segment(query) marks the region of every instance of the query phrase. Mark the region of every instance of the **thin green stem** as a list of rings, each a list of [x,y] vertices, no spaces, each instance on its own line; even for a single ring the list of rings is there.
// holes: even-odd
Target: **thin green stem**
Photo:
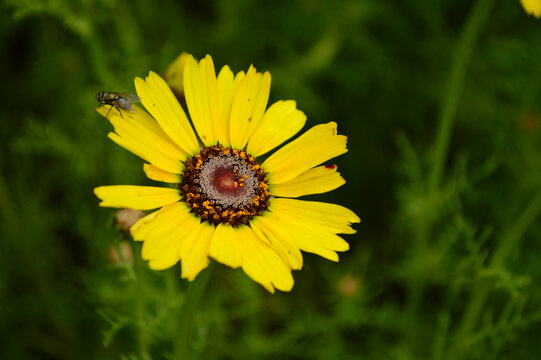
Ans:
[[[472,55],[480,33],[489,15],[495,0],[479,0],[476,4],[460,37],[456,51],[454,55],[451,69],[447,83],[444,101],[438,124],[433,156],[433,166],[430,173],[429,180],[429,190],[434,191],[439,187],[441,180],[448,153],[451,134],[455,120],[464,82]]]
[[[136,276],[134,269],[133,262],[131,259],[129,262],[125,255],[122,247],[123,241],[130,241],[128,240],[123,240],[121,241],[117,241],[114,245],[115,248],[119,256],[121,264],[120,264],[122,268],[126,270],[126,272],[131,280],[136,281],[137,279],[137,274]],[[130,246],[130,250],[134,249],[132,248],[134,247]],[[133,259],[133,254],[132,257]]]
[[[489,268],[496,269],[502,266],[509,255],[516,246],[518,242],[531,225],[541,214],[541,188],[536,195],[517,220],[501,238],[498,248],[494,252],[489,262]],[[455,335],[455,339],[458,347],[463,343],[462,339],[466,339],[473,328],[477,323],[481,312],[493,284],[489,279],[485,279],[476,287],[474,292]]]
[[[147,301],[145,284],[144,283],[145,279],[143,267],[144,265],[141,259],[134,260],[136,275],[134,287],[134,293],[135,309],[137,333],[137,338],[139,354],[142,359],[150,359],[149,352],[149,339],[147,329],[148,329],[148,325],[145,319],[146,313],[146,301]],[[132,252],[136,254],[136,246],[132,245]]]
[[[479,35],[490,13],[494,0],[479,0],[474,7],[462,32],[454,54],[449,75],[446,86],[442,109],[439,118],[433,151],[432,165],[428,179],[428,199],[434,204],[434,200],[440,191],[440,186],[443,173],[448,156],[450,140],[462,91],[468,68]],[[414,252],[418,258],[419,262],[426,258],[427,244],[431,236],[434,220],[431,216],[435,212],[431,212],[418,221],[418,235],[416,239]],[[416,317],[423,294],[426,280],[420,276],[411,281],[407,310],[411,318]]]
[[[193,359],[194,357],[190,350],[188,342],[189,336],[192,332],[193,324],[197,308],[205,291],[207,285],[212,271],[213,263],[211,263],[208,269],[204,270],[198,275],[197,279],[189,284],[182,308],[181,307],[177,327],[177,333],[176,340],[173,347],[174,353],[173,359],[182,360],[186,360]]]

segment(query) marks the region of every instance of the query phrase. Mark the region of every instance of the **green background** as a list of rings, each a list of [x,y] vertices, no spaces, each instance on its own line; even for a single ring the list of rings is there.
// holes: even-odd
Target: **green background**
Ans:
[[[0,359],[170,359],[183,327],[180,311],[188,283],[179,279],[179,266],[160,272],[151,271],[139,258],[140,244],[131,244],[135,260],[114,265],[108,255],[126,236],[113,225],[114,209],[99,208],[92,188],[110,184],[152,184],[142,173],[142,161],[105,137],[112,125],[92,110],[98,105],[94,96],[100,90],[134,92],[133,78],[153,70],[161,74],[182,50],[200,58],[209,53],[218,68],[226,64],[236,73],[254,64],[258,70],[272,72],[271,101],[293,98],[308,117],[307,127],[336,120],[340,134],[347,134],[349,152],[334,161],[348,183],[331,193],[307,198],[343,204],[362,217],[355,235],[344,236],[352,246],[336,264],[307,253],[303,270],[294,273],[296,283],[291,293],[270,294],[240,271],[216,264],[189,331],[190,359],[532,359],[538,357],[541,328],[541,238],[541,20],[526,14],[518,1],[467,0],[347,1],[177,1],[3,0],[0,15],[1,120],[0,127],[0,258]]]

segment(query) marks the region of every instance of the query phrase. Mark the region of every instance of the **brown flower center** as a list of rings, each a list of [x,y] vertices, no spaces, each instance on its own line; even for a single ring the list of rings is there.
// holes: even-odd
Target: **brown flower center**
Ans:
[[[184,200],[196,215],[209,222],[215,224],[224,223],[236,226],[240,224],[246,224],[255,216],[260,215],[268,208],[270,195],[265,173],[254,157],[243,151],[217,145],[204,148],[200,153],[185,161],[185,169],[182,175],[182,180],[180,187]]]

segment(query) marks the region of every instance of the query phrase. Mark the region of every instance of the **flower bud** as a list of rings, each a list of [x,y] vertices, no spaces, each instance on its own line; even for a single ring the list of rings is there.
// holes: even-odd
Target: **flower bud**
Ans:
[[[115,265],[119,265],[125,262],[130,264],[133,263],[133,255],[130,244],[126,241],[122,241],[119,245],[110,245],[108,252],[108,258],[111,263]]]
[[[115,216],[115,223],[120,227],[122,231],[127,232],[129,231],[130,227],[134,225],[137,221],[146,215],[143,211],[126,208],[121,208],[123,209],[118,210]]]
[[[338,292],[344,297],[348,298],[353,296],[357,294],[360,290],[361,284],[361,280],[359,277],[351,275],[345,275],[339,279],[338,284]]]

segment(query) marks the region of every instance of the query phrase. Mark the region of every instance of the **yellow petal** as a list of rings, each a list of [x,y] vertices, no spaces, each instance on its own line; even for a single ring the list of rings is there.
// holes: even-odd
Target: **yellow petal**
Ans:
[[[143,242],[142,253],[142,259],[148,261],[149,261],[149,267],[154,270],[163,270],[169,268],[177,263],[180,259],[178,251],[182,240],[175,231],[177,229],[182,225],[176,219],[172,219],[169,223],[162,227],[158,237],[152,237],[147,239]]]
[[[150,268],[157,270],[165,269],[172,266],[177,263],[180,258],[179,253],[180,246],[184,238],[191,232],[197,230],[193,225],[193,215],[189,214],[189,209],[184,202],[178,202],[170,204],[138,221],[130,230],[135,240],[144,240],[142,251],[142,258],[149,261]]]
[[[326,259],[333,261],[338,261],[338,254],[334,251],[324,246],[321,242],[325,235],[337,236],[333,234],[326,234],[316,233],[314,237],[313,232],[303,233],[295,223],[291,224],[281,218],[270,216],[271,217],[266,217],[264,221],[266,222],[268,227],[279,227],[288,229],[287,233],[283,231],[282,236],[291,239],[300,250],[321,256]]]
[[[235,148],[242,149],[246,146],[248,140],[258,126],[263,116],[268,100],[270,90],[271,76],[267,71],[263,74],[257,73],[255,68],[251,66],[246,75],[240,78],[234,94],[231,107],[230,124],[231,145]]]
[[[290,268],[286,265],[278,254],[268,244],[257,237],[257,236],[248,226],[240,225],[235,231],[243,246],[243,262],[242,267],[247,275],[267,289],[269,292],[274,293],[274,288],[284,291],[290,291],[294,283]]]
[[[272,216],[266,217],[270,222],[269,226],[280,227],[284,229],[288,229],[288,233],[292,236],[295,242],[301,250],[314,253],[334,261],[338,261],[338,257],[335,251],[341,252],[349,250],[349,244],[343,239],[337,235],[335,230],[324,226],[319,226],[312,221],[289,215],[282,212],[271,212]]]
[[[140,78],[135,78],[135,85],[138,95],[146,109],[150,112],[167,135],[182,149],[189,155],[193,155],[199,152],[199,145],[194,132],[183,110],[166,82],[158,75],[151,71],[146,78],[146,81]]]
[[[521,0],[522,5],[526,12],[531,15],[535,16],[536,18],[540,18],[541,16],[541,0]]]
[[[304,125],[306,121],[306,115],[301,111],[296,109],[296,102],[291,100],[286,101],[279,101],[270,106],[265,113],[259,125],[248,141],[247,151],[254,156],[259,156],[271,150],[296,134]]]
[[[178,254],[178,249],[180,245],[180,240],[174,232],[170,232],[164,234],[159,245],[155,244],[152,246],[156,247],[160,246],[158,254],[154,258],[148,259],[144,259],[149,261],[149,268],[153,270],[163,270],[169,268],[173,266],[179,262],[180,258]],[[145,241],[143,244],[143,249],[149,242]]]
[[[265,219],[271,214],[266,212],[264,216],[256,217],[250,221],[250,226],[260,239],[265,241],[272,246],[281,257],[285,263],[295,270],[301,269],[303,264],[303,259],[299,247],[289,233],[287,233],[288,229],[270,226],[269,222]]]
[[[218,102],[218,98],[217,81],[214,66],[211,57],[208,55],[198,63],[192,56],[188,57],[184,74],[184,86],[186,101],[189,111],[191,119],[202,142],[207,146],[213,145],[218,143],[213,130],[214,120],[218,120],[220,108]]]
[[[233,88],[233,92],[232,97],[235,96],[240,85],[243,81],[245,79],[246,75],[244,72],[245,71],[241,71],[237,73],[234,78]],[[254,70],[255,72],[255,69]]]
[[[157,216],[146,227],[151,229],[146,229],[146,237],[143,244],[142,251],[142,258],[149,261],[149,268],[156,270],[160,270],[168,268],[176,264],[180,260],[179,250],[184,240],[191,233],[197,231],[197,227],[193,226],[193,222],[194,216],[190,214],[187,206],[182,202],[177,202],[163,208]]]
[[[349,226],[353,223],[361,222],[358,216],[350,210],[342,206],[334,204],[322,202],[297,200],[293,199],[276,198],[271,200],[270,208],[271,212],[296,218],[300,221],[306,221],[311,223],[316,227],[321,227],[329,229],[334,233],[352,234],[357,232]]]
[[[205,145],[214,145],[218,142],[225,146],[230,146],[229,133],[229,118],[234,89],[234,77],[229,67],[225,66],[221,69],[220,74],[216,77],[214,65],[211,57],[208,55],[198,63],[192,56],[187,57],[184,79],[184,87],[186,96],[186,100],[192,121],[200,137]]]
[[[181,278],[187,278],[190,282],[197,276],[199,272],[207,267],[209,263],[209,248],[215,229],[213,225],[208,224],[208,222],[204,222],[197,225],[197,229],[184,239],[179,250],[179,254],[181,259]],[[195,220],[199,223],[199,218]]]
[[[144,163],[143,169],[147,177],[152,180],[164,182],[169,183],[176,184],[181,182],[181,176],[178,174],[171,173],[153,165]]]
[[[214,131],[219,143],[227,147],[231,145],[230,138],[230,117],[231,107],[235,86],[234,77],[233,73],[228,66],[224,66],[220,71],[217,80],[218,92],[220,108],[219,117],[214,123]]]
[[[165,72],[164,77],[167,83],[176,95],[183,96],[184,92],[183,80],[186,61],[190,55],[186,52],[182,52],[171,64]]]
[[[132,236],[135,241],[144,241],[152,230],[155,223],[149,225],[163,210],[165,207],[151,213],[140,219],[129,229]]]
[[[116,186],[103,186],[95,188],[94,192],[102,201],[99,205],[103,207],[130,208],[138,210],[148,210],[164,206],[180,200],[179,190],[170,188],[166,188],[143,186],[120,185]]]
[[[209,251],[210,256],[219,262],[224,264],[233,268],[237,268],[242,265],[243,257],[243,248],[241,240],[237,236],[236,229],[229,225],[220,224],[216,227]]]
[[[272,184],[270,187],[270,191],[272,195],[284,197],[297,197],[305,195],[324,193],[336,189],[345,183],[345,181],[336,170],[337,170],[336,164],[331,166],[321,166],[308,170],[289,181],[279,184]]]
[[[347,152],[346,145],[347,138],[341,135],[337,135],[336,127],[336,123],[331,122],[327,124],[316,125],[303,134],[298,138],[278,150],[267,159],[262,165],[269,177],[269,183],[274,184],[282,183],[292,179],[307,170],[341,154]]]
[[[159,238],[163,232],[162,229],[173,220],[178,220],[185,225],[181,227],[176,231],[181,235],[194,229],[193,223],[195,218],[193,215],[189,215],[190,210],[185,202],[178,202],[164,206],[159,210],[149,214],[141,219],[129,229],[135,241],[145,241],[151,238]],[[153,254],[146,254],[145,255],[150,256]]]
[[[267,232],[271,229],[281,229],[277,232],[278,240],[282,242],[288,241],[303,251],[316,254],[332,261],[338,261],[338,256],[336,252],[341,252],[349,250],[349,244],[343,239],[336,235],[336,230],[330,227],[321,225],[308,219],[300,217],[282,210],[281,206],[275,207],[271,206],[271,211],[258,219],[261,225],[267,228]]]
[[[112,112],[107,115],[108,111],[106,107],[99,107],[96,111],[102,115],[107,117],[114,127],[116,133],[110,133],[109,137],[119,145],[145,160],[172,173],[180,173],[183,167],[182,163],[187,157],[186,153],[177,146],[163,131],[152,117],[141,108],[133,105],[134,112],[123,112],[121,117],[118,112]]]

